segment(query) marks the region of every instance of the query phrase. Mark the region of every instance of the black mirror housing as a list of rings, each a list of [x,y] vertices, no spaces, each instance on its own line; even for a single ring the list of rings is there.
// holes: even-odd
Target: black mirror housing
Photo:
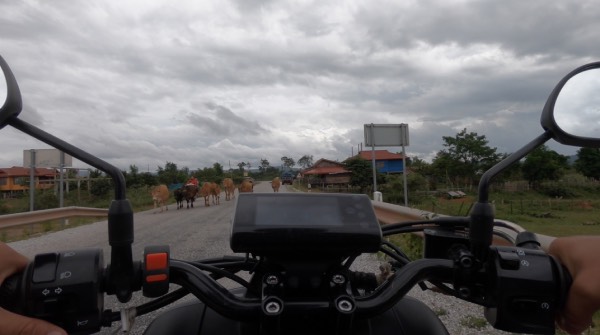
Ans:
[[[8,120],[19,115],[22,109],[22,101],[19,87],[15,78],[10,68],[4,59],[0,55],[0,68],[2,69],[6,83],[6,99],[4,103],[0,108],[0,129],[4,127],[8,122]]]
[[[578,136],[567,132],[558,125],[554,116],[554,111],[557,99],[566,83],[572,78],[578,74],[587,71],[600,68],[600,62],[593,62],[577,68],[565,76],[555,87],[548,98],[543,110],[541,117],[541,124],[544,130],[549,131],[553,139],[562,144],[573,146],[586,147],[600,147],[600,139],[596,138]]]

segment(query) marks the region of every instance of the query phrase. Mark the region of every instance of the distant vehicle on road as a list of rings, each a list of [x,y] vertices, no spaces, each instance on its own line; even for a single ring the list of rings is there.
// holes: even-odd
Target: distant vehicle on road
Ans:
[[[283,174],[281,177],[281,184],[283,185],[287,184],[291,185],[293,184],[294,176],[291,174]]]

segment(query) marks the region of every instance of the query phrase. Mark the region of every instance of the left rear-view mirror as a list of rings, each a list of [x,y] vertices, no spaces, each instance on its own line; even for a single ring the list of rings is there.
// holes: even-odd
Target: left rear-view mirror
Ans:
[[[15,78],[10,68],[4,59],[0,55],[0,67],[1,71],[0,78],[1,83],[0,84],[0,129],[4,127],[8,122],[10,118],[17,117],[22,108],[22,102],[19,88]]]

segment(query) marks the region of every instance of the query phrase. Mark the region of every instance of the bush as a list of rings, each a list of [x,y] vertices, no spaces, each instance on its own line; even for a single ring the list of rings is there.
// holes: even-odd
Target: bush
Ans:
[[[90,193],[95,196],[101,197],[106,195],[110,192],[114,190],[114,186],[113,183],[111,179],[105,178],[107,179],[97,179],[93,180],[91,185],[90,188]]]
[[[557,185],[542,185],[539,190],[540,193],[553,198],[574,198],[576,195],[574,191],[569,188],[563,186]]]
[[[34,205],[35,209],[40,210],[55,208],[59,206],[59,200],[57,196],[55,195],[53,191],[45,191],[43,192],[37,193],[35,198],[34,201]]]
[[[10,214],[10,209],[8,205],[3,201],[0,201],[0,215],[9,214]]]
[[[387,178],[387,184],[382,185],[380,189],[384,195],[384,201],[399,204],[404,204],[404,183],[402,175],[389,175]],[[411,204],[421,204],[429,198],[427,194],[420,192],[427,188],[427,179],[422,175],[418,173],[411,173],[407,175],[408,191],[409,195],[408,197]]]

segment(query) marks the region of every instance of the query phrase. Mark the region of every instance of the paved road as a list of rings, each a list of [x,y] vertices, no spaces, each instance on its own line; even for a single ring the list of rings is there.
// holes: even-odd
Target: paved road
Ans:
[[[193,209],[174,210],[174,204],[169,211],[155,214],[152,210],[135,214],[135,241],[133,246],[134,258],[140,259],[145,245],[169,244],[173,258],[191,260],[232,254],[229,245],[230,222],[234,207],[234,201],[225,201],[223,193],[220,206],[203,207],[203,200]],[[105,253],[105,264],[110,260],[107,239],[107,222],[103,221],[88,225],[53,233],[23,241],[14,242],[9,245],[29,257],[46,252],[82,248],[102,248]],[[494,330],[489,326],[482,328],[473,328],[465,327],[462,322],[468,318],[477,318],[481,321],[482,313],[481,307],[452,298],[415,288],[410,294],[423,301],[434,310],[444,312],[441,318],[453,335],[509,334],[501,331]],[[160,311],[136,318],[132,334],[142,334],[147,326]],[[123,308],[111,295],[105,298],[105,308],[119,310]],[[133,299],[126,306],[135,306],[147,301],[140,293],[134,293]],[[269,181],[255,185],[255,192],[272,192]],[[117,321],[112,328],[104,328],[99,334],[114,334],[120,325]],[[376,264],[373,258],[366,257],[360,266],[370,267]],[[283,184],[279,192],[291,191],[291,187]]]
[[[230,223],[234,209],[235,201],[226,201],[222,192],[220,205],[212,205],[206,208],[202,199],[197,200],[194,208],[176,210],[172,204],[169,210],[161,213],[156,213],[152,210],[138,213],[134,215],[135,229],[135,240],[133,246],[133,254],[135,259],[141,259],[143,252],[143,248],[148,245],[170,245],[172,258],[190,260],[207,258],[233,254],[229,246]],[[110,261],[110,251],[107,241],[108,237],[106,220],[92,224],[49,234],[27,240],[15,242],[10,244],[15,249],[31,258],[37,254],[46,252],[84,248],[99,248],[104,250],[105,265]],[[143,330],[156,314],[150,314],[136,319],[136,326],[132,334],[141,334]],[[110,296],[105,298],[105,308],[116,310],[122,309],[122,305],[115,301],[114,297]],[[273,192],[269,182],[258,182],[254,187],[254,192]],[[139,293],[134,293],[134,297],[127,305],[134,306],[147,300]],[[106,328],[99,334],[111,334],[116,328],[111,329]],[[280,192],[287,192],[290,186],[286,185],[280,188]]]

